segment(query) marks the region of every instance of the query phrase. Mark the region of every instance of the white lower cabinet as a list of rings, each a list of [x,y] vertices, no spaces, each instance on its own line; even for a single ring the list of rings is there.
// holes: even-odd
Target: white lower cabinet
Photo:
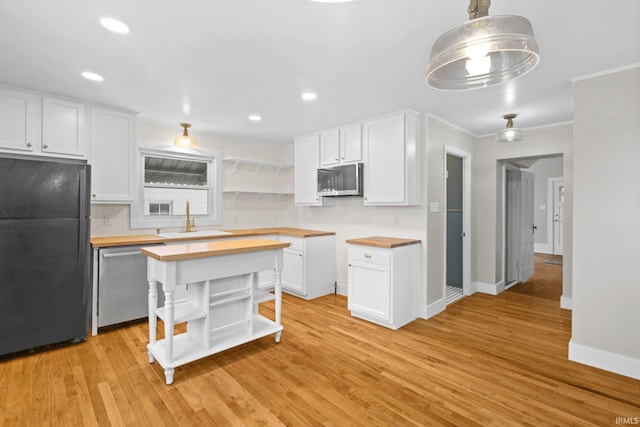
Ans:
[[[369,246],[367,239],[348,240],[348,307],[353,316],[393,329],[397,329],[414,320],[418,317],[418,309],[420,270],[420,241],[399,239],[394,243],[388,243],[388,247]]]
[[[335,292],[336,269],[335,254],[335,235],[329,235],[309,237],[296,237],[284,235],[280,235],[278,239],[283,242],[289,242],[292,246],[283,250],[282,288],[285,292],[308,300],[330,294]]]
[[[283,263],[286,267],[283,269],[282,278],[283,287],[287,290],[304,295],[305,290],[304,269],[304,254],[302,250],[288,248],[283,250]]]

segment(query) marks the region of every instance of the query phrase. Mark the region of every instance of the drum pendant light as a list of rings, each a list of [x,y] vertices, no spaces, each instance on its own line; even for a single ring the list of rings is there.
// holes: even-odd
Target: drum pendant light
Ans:
[[[513,15],[503,15],[487,16],[491,0],[471,0],[468,10],[470,20],[447,31],[436,40],[432,48],[426,74],[426,83],[434,88],[444,90],[468,90],[492,86],[525,74],[533,69],[539,62],[538,44],[535,40],[531,23],[524,17]]]

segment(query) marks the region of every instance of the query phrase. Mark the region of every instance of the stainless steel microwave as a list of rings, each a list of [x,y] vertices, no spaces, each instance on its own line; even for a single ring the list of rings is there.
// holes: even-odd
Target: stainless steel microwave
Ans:
[[[325,196],[363,196],[363,163],[352,163],[350,164],[339,165],[328,167],[318,168],[318,195]]]

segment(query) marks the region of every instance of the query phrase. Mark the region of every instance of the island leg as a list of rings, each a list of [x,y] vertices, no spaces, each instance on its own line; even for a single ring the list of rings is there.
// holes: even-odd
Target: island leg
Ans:
[[[165,374],[166,384],[168,385],[172,384],[174,379],[174,375],[175,369],[173,368],[166,368],[164,372],[165,372]]]
[[[171,364],[173,361],[173,345],[174,323],[174,293],[171,291],[164,291],[165,299],[165,303],[164,307],[165,311],[165,317],[164,321],[165,329],[165,340],[166,362],[167,364]]]
[[[279,325],[281,325],[281,315],[282,295],[281,270],[277,269],[276,268],[274,277],[275,309],[275,322]],[[281,335],[281,331],[278,331],[275,335],[275,342],[280,342]]]
[[[156,341],[156,335],[157,319],[155,313],[157,307],[158,285],[158,281],[149,281],[148,303],[148,307],[149,345],[153,345]],[[155,359],[150,350],[148,351],[149,363],[155,362]]]

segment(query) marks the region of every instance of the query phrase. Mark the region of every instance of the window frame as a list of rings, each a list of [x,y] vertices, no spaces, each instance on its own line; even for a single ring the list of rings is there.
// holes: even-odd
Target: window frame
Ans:
[[[179,227],[184,228],[186,224],[186,217],[176,216],[145,215],[144,202],[145,172],[145,157],[150,156],[203,162],[207,163],[208,186],[204,187],[208,190],[208,215],[191,215],[195,220],[196,226],[213,226],[222,224],[222,155],[218,153],[200,153],[168,150],[163,150],[140,148],[137,153],[137,159],[135,173],[135,197],[130,210],[130,228],[164,228]]]

